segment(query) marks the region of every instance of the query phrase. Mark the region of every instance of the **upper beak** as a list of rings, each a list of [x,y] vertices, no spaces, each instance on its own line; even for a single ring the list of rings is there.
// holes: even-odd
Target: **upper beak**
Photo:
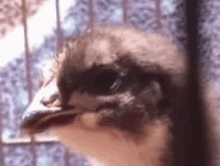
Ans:
[[[57,104],[58,97],[53,98],[55,97],[53,96],[58,96],[58,89],[55,83],[51,82],[52,83],[46,86],[47,87],[42,87],[36,95],[34,99],[22,117],[21,126],[22,133],[37,133],[41,132],[50,127],[56,125],[61,125],[66,124],[74,120],[76,116],[76,112],[73,107],[65,108],[60,106],[60,104]]]

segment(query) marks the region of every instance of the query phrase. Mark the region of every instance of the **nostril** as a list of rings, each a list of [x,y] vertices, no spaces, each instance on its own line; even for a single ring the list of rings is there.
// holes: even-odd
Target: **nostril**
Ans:
[[[51,95],[47,97],[48,96],[43,97],[42,101],[41,99],[41,104],[42,104],[46,107],[47,107],[54,103],[58,98],[58,94],[55,94]]]
[[[42,105],[43,103],[43,106],[48,106],[50,102],[44,98],[43,98],[41,102]]]

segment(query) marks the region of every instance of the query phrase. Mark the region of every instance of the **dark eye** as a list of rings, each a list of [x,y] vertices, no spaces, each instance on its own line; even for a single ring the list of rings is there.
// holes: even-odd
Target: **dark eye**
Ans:
[[[89,79],[92,83],[93,89],[94,87],[96,91],[97,90],[102,93],[107,93],[112,92],[116,90],[117,90],[118,84],[119,86],[118,76],[116,72],[112,71],[107,71],[100,73],[96,73],[88,76]]]

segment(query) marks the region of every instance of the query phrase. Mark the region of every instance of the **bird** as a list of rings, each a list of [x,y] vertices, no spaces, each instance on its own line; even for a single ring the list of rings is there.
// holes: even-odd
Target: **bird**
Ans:
[[[173,131],[176,117],[181,111],[186,101],[187,79],[188,74],[187,63],[187,59],[185,53],[177,48],[171,41],[161,34],[151,33],[145,33],[131,27],[125,26],[94,27],[84,33],[72,38],[63,40],[60,51],[56,54],[52,60],[52,67],[51,74],[44,78],[42,85],[31,104],[25,112],[22,119],[21,125],[21,129],[31,134],[42,132],[49,130],[59,136],[60,140],[74,151],[78,151],[84,153],[93,165],[123,166],[121,165],[132,166],[136,165],[143,166],[167,166],[172,165],[174,156],[173,143],[175,139],[175,135]]]

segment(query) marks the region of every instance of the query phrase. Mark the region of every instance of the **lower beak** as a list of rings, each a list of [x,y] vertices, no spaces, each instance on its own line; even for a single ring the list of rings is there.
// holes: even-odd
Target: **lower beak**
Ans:
[[[21,128],[22,132],[30,134],[42,132],[47,129],[53,126],[59,126],[68,124],[74,121],[77,114],[77,111],[73,110],[61,111],[62,110],[57,111],[53,111],[47,110],[49,111],[36,111],[29,115],[30,116],[25,116],[22,121]]]

